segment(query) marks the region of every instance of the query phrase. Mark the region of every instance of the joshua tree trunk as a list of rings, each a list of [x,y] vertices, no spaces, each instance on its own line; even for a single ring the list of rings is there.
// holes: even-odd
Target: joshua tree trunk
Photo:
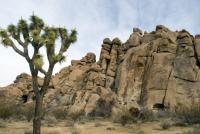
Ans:
[[[36,95],[35,110],[33,122],[33,134],[41,134],[41,121],[42,113],[42,109],[43,95],[42,97],[39,93],[38,95]]]
[[[42,108],[43,102],[43,94],[39,88],[37,78],[38,71],[34,71],[33,68],[32,64],[30,62],[30,67],[32,75],[32,86],[35,96],[36,100],[35,101],[35,109],[33,123],[33,134],[41,134],[41,121],[43,106]]]
[[[36,100],[35,103],[35,110],[33,122],[33,134],[41,134],[41,120],[43,112],[43,101],[44,93],[45,95],[47,88],[48,90],[48,86],[50,82],[53,71],[54,65],[50,65],[50,66],[47,73],[46,74],[44,78],[44,82],[41,88],[39,88],[37,78],[38,71],[34,72],[36,71],[31,70],[32,74],[32,78],[33,90],[35,93]],[[31,65],[30,68],[32,69]]]

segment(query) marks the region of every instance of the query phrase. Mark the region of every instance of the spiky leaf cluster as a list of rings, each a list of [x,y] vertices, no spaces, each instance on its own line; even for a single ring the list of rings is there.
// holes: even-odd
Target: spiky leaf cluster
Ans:
[[[8,25],[7,29],[10,34],[13,38],[18,38],[19,36],[17,31],[17,27],[15,25],[11,24],[9,25]]]
[[[71,33],[68,39],[71,43],[73,43],[77,41],[77,33],[76,29],[72,29],[74,30],[71,30]]]
[[[34,56],[33,61],[34,64],[36,69],[38,69],[42,68],[42,67],[44,64],[42,55],[38,54]]]
[[[40,30],[44,28],[44,23],[42,19],[34,15],[33,14],[30,18],[31,23],[30,24],[29,28],[31,29],[29,30],[38,29],[39,30],[40,28]]]
[[[71,31],[70,35],[65,28],[60,28],[58,29],[59,33],[59,34],[62,40],[63,45],[62,50],[63,51],[65,52],[68,48],[70,46],[68,45],[77,41],[77,33],[76,29],[71,30]]]
[[[17,28],[18,33],[20,36],[20,32],[23,36],[24,40],[28,41],[29,39],[29,30],[28,25],[26,21],[27,20],[22,19],[20,20],[19,20]]]
[[[46,47],[51,48],[49,47],[54,47],[55,42],[58,37],[59,37],[58,33],[58,29],[53,27],[45,27],[43,36],[44,42],[45,45],[46,43]]]
[[[65,61],[65,56],[58,54],[57,55],[53,55],[52,57],[55,62],[57,62],[61,63]]]
[[[13,45],[13,41],[10,39],[8,34],[6,30],[0,29],[0,32],[1,42],[5,47],[12,46]]]

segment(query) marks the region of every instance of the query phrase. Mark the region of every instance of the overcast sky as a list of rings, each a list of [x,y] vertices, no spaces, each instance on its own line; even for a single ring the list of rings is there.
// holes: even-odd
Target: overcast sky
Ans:
[[[146,31],[150,31],[154,30],[156,25],[162,24],[173,30],[187,29],[190,33],[195,34],[200,33],[200,0],[0,0],[0,27],[3,28],[11,23],[16,24],[18,20],[22,17],[27,20],[32,13],[33,13],[44,19],[47,24],[57,26],[66,26],[67,29],[76,28],[78,32],[78,41],[72,46],[70,48],[67,53],[67,61],[61,65],[57,65],[54,72],[58,72],[63,67],[70,64],[71,59],[79,59],[84,56],[88,52],[95,52],[98,58],[102,41],[106,36],[111,38],[118,37],[124,42],[132,32],[132,27],[138,27]],[[12,49],[8,49],[0,46],[0,86],[4,86],[13,82],[18,74],[25,72],[29,73],[29,69],[25,60],[14,52]]]

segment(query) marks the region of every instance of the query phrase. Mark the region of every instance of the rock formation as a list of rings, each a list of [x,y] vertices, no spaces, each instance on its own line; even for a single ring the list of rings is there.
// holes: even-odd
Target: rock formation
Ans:
[[[190,105],[194,102],[200,102],[200,35],[192,36],[188,31],[184,30],[174,32],[161,25],[157,25],[156,30],[149,33],[145,32],[144,35],[140,29],[134,28],[132,33],[127,41],[123,44],[118,38],[114,38],[112,41],[108,38],[104,38],[99,59],[96,63],[96,57],[94,53],[88,53],[80,60],[72,60],[70,66],[63,68],[60,72],[53,76],[48,92],[45,96],[44,105],[47,109],[52,109],[61,108],[67,111],[69,115],[74,113],[78,114],[104,116],[109,116],[112,108],[121,105],[127,105],[128,108],[137,108],[146,107],[151,109],[158,104],[168,107],[172,109],[180,105]],[[31,77],[26,74],[21,74],[16,79],[14,83],[6,87],[0,88],[0,99],[14,99],[17,103],[21,101],[24,103],[33,102],[34,98],[31,86]],[[38,78],[40,84],[43,82],[42,78]]]

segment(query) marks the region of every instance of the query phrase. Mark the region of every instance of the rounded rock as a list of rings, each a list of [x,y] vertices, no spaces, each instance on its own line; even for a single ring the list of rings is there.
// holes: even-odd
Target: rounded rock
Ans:
[[[142,30],[138,28],[133,28],[133,32],[136,32],[140,34],[141,36],[142,34]]]
[[[111,40],[109,38],[105,38],[103,41],[104,44],[112,44]]]
[[[120,45],[121,43],[120,39],[116,37],[116,38],[113,39],[112,42],[114,44]]]

